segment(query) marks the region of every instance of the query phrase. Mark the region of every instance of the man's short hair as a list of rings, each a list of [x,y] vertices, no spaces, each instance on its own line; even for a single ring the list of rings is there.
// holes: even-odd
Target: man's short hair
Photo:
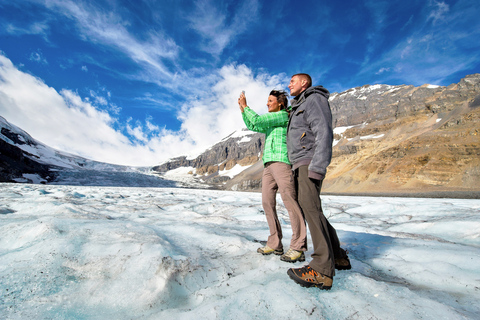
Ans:
[[[306,80],[307,82],[307,88],[312,86],[312,80],[310,75],[305,73],[299,73],[294,75],[291,77],[297,76]]]

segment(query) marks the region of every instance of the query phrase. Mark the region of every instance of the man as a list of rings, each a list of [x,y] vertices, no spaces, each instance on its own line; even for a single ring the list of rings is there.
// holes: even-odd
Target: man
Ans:
[[[311,263],[301,268],[292,268],[287,271],[290,278],[302,286],[309,287],[313,286],[327,290],[331,288],[336,268],[340,270],[351,268],[350,263],[345,250],[340,248],[340,243],[335,230],[324,216],[321,205],[320,194],[322,183],[326,173],[326,168],[330,164],[332,153],[333,132],[332,125],[332,116],[328,100],[329,96],[328,90],[321,86],[312,87],[312,81],[310,75],[301,73],[292,76],[289,86],[291,96],[295,97],[291,103],[292,107],[287,132],[287,146],[289,158],[294,172],[299,204],[305,215],[312,239],[314,250]]]

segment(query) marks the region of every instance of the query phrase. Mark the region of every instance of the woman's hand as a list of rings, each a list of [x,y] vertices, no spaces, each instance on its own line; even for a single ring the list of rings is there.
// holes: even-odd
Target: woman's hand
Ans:
[[[244,110],[247,106],[246,98],[244,92],[242,92],[239,97],[238,102],[240,109],[243,114]]]

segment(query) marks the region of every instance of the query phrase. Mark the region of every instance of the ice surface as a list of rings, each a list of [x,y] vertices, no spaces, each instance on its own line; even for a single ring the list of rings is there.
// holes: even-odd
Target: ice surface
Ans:
[[[257,193],[169,188],[157,188],[0,184],[0,318],[7,319],[478,319],[480,308],[480,200],[352,197],[322,196],[324,211],[337,230],[343,247],[349,250],[353,270],[337,271],[331,291],[302,288],[289,279],[286,272],[289,267],[301,267],[303,263],[288,264],[279,260],[278,256],[261,256],[255,251],[269,235],[261,204],[261,194]],[[288,248],[291,235],[288,215],[279,197],[278,210],[284,233],[283,245]],[[312,252],[311,245],[307,253],[307,263]],[[113,183],[129,177],[108,180]]]

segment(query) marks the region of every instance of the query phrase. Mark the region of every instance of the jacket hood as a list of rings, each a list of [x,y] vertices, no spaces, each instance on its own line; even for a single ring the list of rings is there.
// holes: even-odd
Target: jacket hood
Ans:
[[[327,98],[328,99],[330,94],[328,90],[322,86],[320,84],[319,86],[311,87],[307,88],[305,91],[305,96],[307,96],[313,93],[316,93],[321,94]]]
[[[322,95],[328,100],[330,94],[328,90],[322,86],[320,85],[318,86],[310,87],[308,88],[299,95],[294,98],[292,102],[292,107],[298,106],[299,105],[304,102],[307,97],[312,94],[317,93],[315,94],[320,94]]]

